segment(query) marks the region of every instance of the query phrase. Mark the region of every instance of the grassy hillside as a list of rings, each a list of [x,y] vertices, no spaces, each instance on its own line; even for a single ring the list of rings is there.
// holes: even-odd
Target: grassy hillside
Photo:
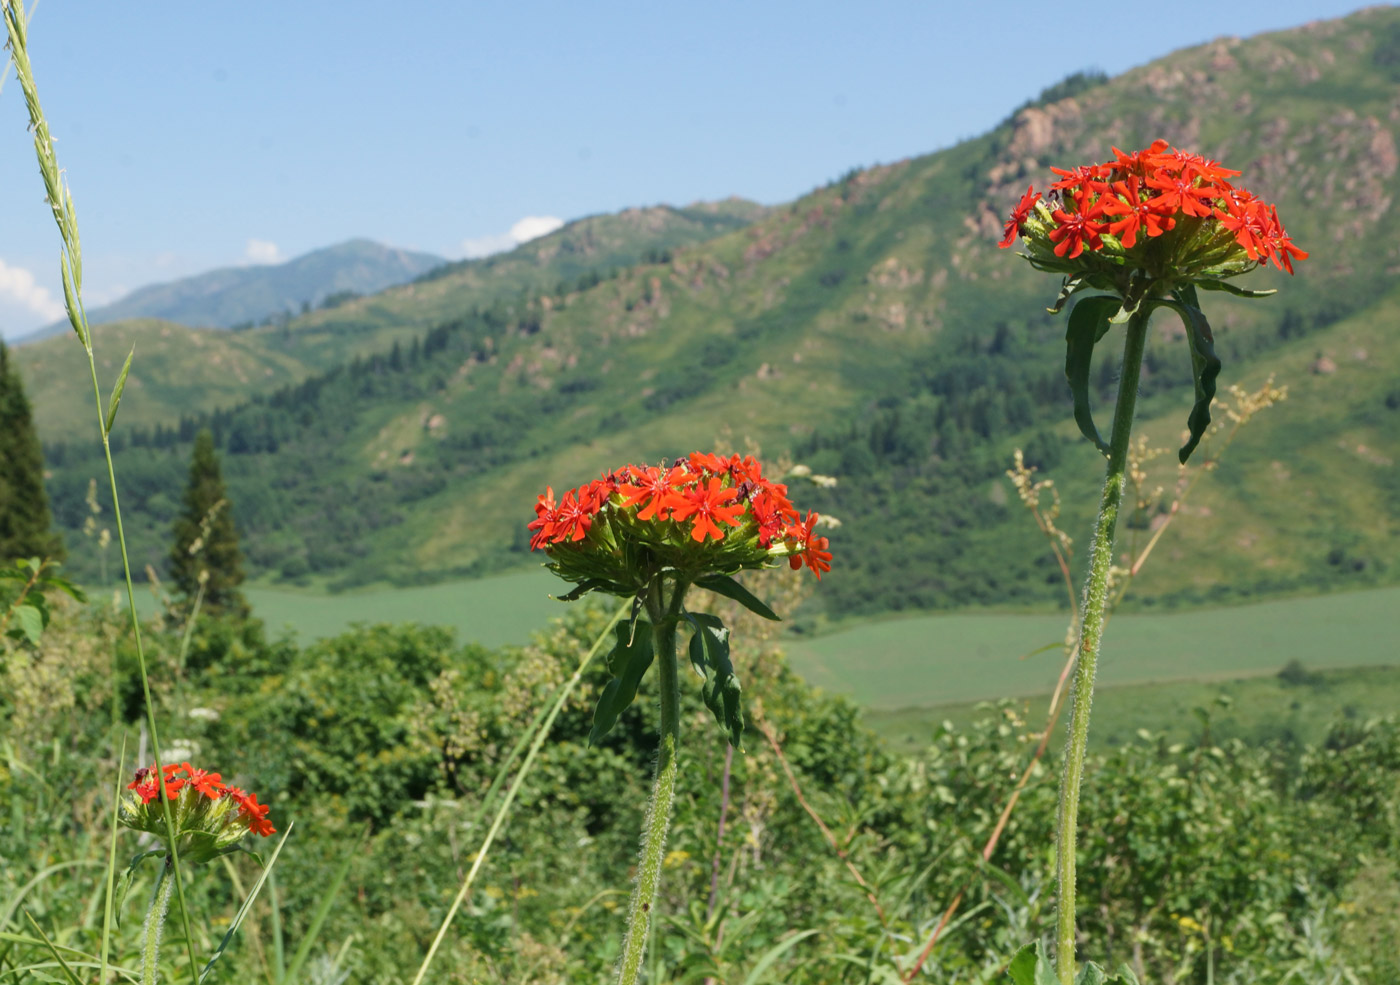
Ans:
[[[131,347],[137,348],[121,405],[119,429],[178,424],[182,407],[188,413],[241,403],[253,392],[272,390],[303,379],[309,372],[300,360],[264,346],[244,333],[201,330],[157,319],[141,319],[100,326],[95,332],[98,368],[104,391],[112,385]],[[70,328],[66,334],[13,350],[32,398],[37,427],[45,440],[96,435],[92,385],[85,352]]]
[[[422,263],[387,282],[394,283],[430,269],[416,282],[373,294],[385,281],[381,275],[360,271],[349,281],[334,280],[338,294],[318,288],[314,300],[323,306],[295,318],[231,333],[209,333],[186,325],[228,325],[227,319],[210,319],[174,304],[270,288],[267,273],[294,267],[306,277],[354,272],[389,249],[361,240],[313,253],[276,268],[239,268],[140,290],[119,304],[91,313],[94,324],[148,308],[185,311],[187,324],[164,321],[156,331],[150,318],[101,326],[94,335],[105,360],[117,359],[114,376],[134,340],[141,345],[131,378],[146,380],[145,389],[129,391],[123,403],[123,422],[148,427],[232,406],[342,365],[355,356],[389,351],[396,341],[406,346],[426,329],[474,308],[520,299],[523,292],[550,288],[565,297],[641,260],[668,258],[671,251],[745,225],[765,211],[754,203],[734,199],[679,209],[661,206],[585,218],[509,252],[482,259],[448,263]],[[83,439],[90,425],[88,409],[71,398],[91,399],[84,357],[65,324],[59,334],[15,349],[45,442]],[[288,310],[281,302],[256,316]],[[343,288],[360,283],[362,297]]]
[[[211,420],[226,452],[225,470],[256,566],[295,579],[322,572],[344,583],[427,580],[524,564],[524,523],[537,490],[584,481],[606,465],[753,438],[770,457],[788,452],[843,480],[835,491],[799,493],[845,522],[831,537],[838,564],[819,595],[832,615],[976,604],[1054,604],[1062,589],[1001,473],[1019,445],[1065,489],[1069,531],[1079,532],[1102,466],[1072,429],[1063,377],[1063,319],[1043,311],[1058,285],[995,245],[1003,215],[1031,179],[1043,183],[1049,165],[1103,158],[1111,145],[1142,146],[1158,135],[1246,170],[1250,188],[1278,204],[1296,240],[1314,253],[1294,279],[1260,273],[1250,286],[1284,288],[1269,302],[1208,298],[1228,384],[1278,374],[1293,396],[1253,424],[1149,569],[1137,594],[1163,602],[1385,583],[1396,577],[1397,445],[1395,294],[1386,295],[1400,248],[1379,233],[1398,188],[1389,39],[1400,30],[1400,10],[1375,9],[1338,21],[1243,41],[1221,40],[1021,109],[993,132],[937,154],[861,171],[715,240],[649,256],[599,283],[549,284],[527,258],[515,256],[530,291],[488,304],[451,293],[476,266],[292,323],[284,345],[308,361],[394,339],[398,345]],[[1190,401],[1188,356],[1175,326],[1162,322],[1150,345],[1141,413],[1155,442],[1174,446]],[[158,559],[169,520],[162,498],[179,488],[187,449],[173,435],[131,435],[145,447],[127,458],[128,479],[151,493],[133,524],[142,556]],[[79,524],[88,465],[74,447],[52,449],[59,516]],[[1095,375],[1110,399],[1112,369]]]

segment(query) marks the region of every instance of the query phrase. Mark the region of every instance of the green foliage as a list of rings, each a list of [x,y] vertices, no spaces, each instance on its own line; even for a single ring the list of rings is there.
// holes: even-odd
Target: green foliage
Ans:
[[[175,588],[182,594],[187,605],[192,605],[197,595],[210,613],[248,614],[248,606],[238,588],[244,580],[241,554],[231,506],[228,500],[211,432],[203,430],[196,436],[180,516],[175,520],[169,568]]]
[[[42,556],[61,560],[64,556],[63,539],[52,528],[48,494],[45,489],[43,456],[17,366],[4,343],[0,340],[0,562],[20,557]]]
[[[654,660],[655,654],[650,621],[639,619],[630,623],[620,622],[615,629],[616,641],[606,660],[607,669],[612,676],[599,695],[588,740],[589,745],[594,745],[611,731],[619,715],[632,704],[643,676]]]

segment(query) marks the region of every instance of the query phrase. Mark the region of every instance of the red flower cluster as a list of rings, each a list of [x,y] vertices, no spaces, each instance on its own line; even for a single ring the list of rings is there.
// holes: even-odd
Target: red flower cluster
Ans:
[[[257,802],[257,794],[249,794],[239,788],[225,785],[219,773],[194,768],[187,762],[163,765],[165,795],[172,800],[186,787],[193,789],[195,797],[202,796],[212,801],[230,797],[237,804],[239,819],[245,822],[250,832],[266,837],[277,831],[266,817],[270,807]],[[147,805],[159,797],[156,766],[152,765],[138,770],[127,789],[132,790]]]
[[[1047,231],[1055,256],[1072,260],[1085,252],[1103,249],[1105,235],[1114,236],[1126,251],[1135,248],[1140,236],[1150,239],[1164,235],[1186,219],[1215,219],[1231,233],[1249,260],[1293,271],[1292,261],[1309,256],[1292,243],[1278,217],[1277,209],[1227,180],[1241,174],[1204,157],[1179,151],[1160,138],[1147,148],[1128,155],[1114,146],[1114,162],[1080,166],[1070,170],[1050,168],[1061,179],[1050,185],[1052,199],[1058,192],[1059,208],[1048,209],[1055,225]],[[1001,248],[1008,248],[1023,229],[1041,195],[1030,187],[1005,224]]]
[[[556,502],[552,486],[537,500],[535,520],[530,523],[532,551],[585,541],[605,508],[630,512],[637,521],[656,525],[670,533],[683,532],[697,544],[723,541],[727,535],[747,526],[765,551],[777,543],[785,544],[791,567],[798,569],[805,563],[818,577],[831,569],[827,538],[812,536],[818,516],[810,511],[804,521],[788,499],[786,486],[763,477],[761,463],[751,457],[721,456],[696,452],[670,466],[640,467],[630,464],[565,494]]]

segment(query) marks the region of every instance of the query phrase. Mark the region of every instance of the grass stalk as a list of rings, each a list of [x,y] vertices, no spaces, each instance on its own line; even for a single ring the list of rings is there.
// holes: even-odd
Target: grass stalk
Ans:
[[[559,691],[545,718],[541,722],[520,769],[512,781],[468,872],[413,980],[412,985],[421,985],[453,919],[465,900],[476,877],[480,870],[526,776],[532,767],[536,756],[549,734],[555,719],[569,696],[580,681],[584,672],[610,638],[613,628],[630,609],[629,603],[619,606],[565,684]]]
[[[0,0],[16,75],[25,96],[39,167],[49,205],[62,239],[61,262],[67,314],[87,356],[113,504],[117,537],[123,564],[128,603],[157,777],[163,777],[159,742],[139,620],[135,604],[129,555],[124,533],[113,460],[109,441],[130,359],[113,389],[109,406],[104,410],[89,327],[82,302],[82,265],[80,237],[71,193],[58,167],[49,128],[39,102],[36,85],[27,50],[27,24],[23,9],[15,0]],[[198,963],[184,893],[172,809],[164,782],[158,782],[176,893],[179,903],[192,975],[198,981]]]
[[[1074,672],[1071,718],[1060,790],[1057,837],[1056,870],[1058,887],[1056,969],[1061,985],[1074,985],[1076,965],[1075,932],[1076,849],[1079,799],[1082,782],[1095,673],[1107,611],[1109,574],[1112,563],[1117,519],[1122,500],[1132,424],[1145,345],[1149,314],[1144,304],[1129,320],[1108,458],[1107,473],[1090,556],[1090,569],[1081,609],[1080,646]]]

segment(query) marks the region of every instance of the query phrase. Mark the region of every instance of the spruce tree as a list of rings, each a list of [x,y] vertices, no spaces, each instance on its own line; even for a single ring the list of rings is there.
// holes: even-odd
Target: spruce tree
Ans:
[[[4,343],[0,340],[0,567],[17,558],[41,557],[61,560],[64,555],[62,538],[51,527],[51,514],[44,484],[42,450],[18,372]]]
[[[196,435],[182,510],[174,525],[174,543],[170,556],[172,582],[188,603],[199,593],[202,572],[207,572],[202,603],[204,609],[215,614],[246,616],[250,611],[238,587],[244,579],[238,539],[211,432],[204,428]]]

